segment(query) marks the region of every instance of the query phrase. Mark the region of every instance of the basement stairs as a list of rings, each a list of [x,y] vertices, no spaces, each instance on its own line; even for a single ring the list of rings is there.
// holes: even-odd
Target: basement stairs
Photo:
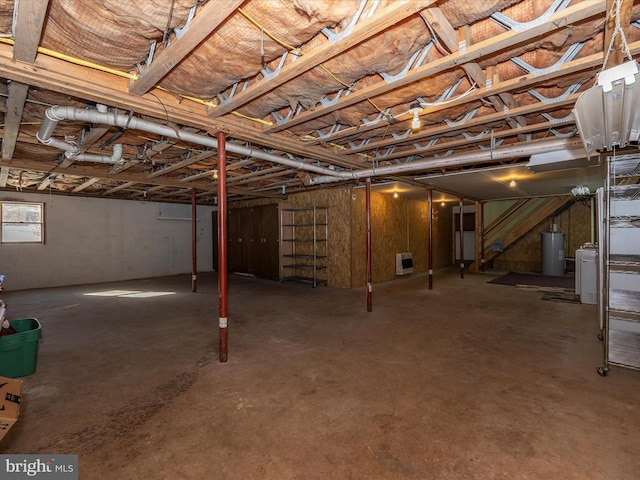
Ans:
[[[485,266],[492,260],[542,222],[570,207],[575,201],[575,197],[571,196],[527,198],[518,200],[490,224],[484,228],[484,248]],[[477,271],[480,267],[480,261],[476,260],[469,267],[471,271]],[[480,228],[476,228],[476,245],[481,245]]]

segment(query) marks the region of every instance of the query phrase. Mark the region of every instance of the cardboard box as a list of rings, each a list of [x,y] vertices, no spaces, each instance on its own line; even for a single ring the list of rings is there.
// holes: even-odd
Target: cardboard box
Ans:
[[[18,418],[20,407],[20,403],[22,391],[22,381],[5,377],[0,377],[0,442],[13,425],[14,425]]]

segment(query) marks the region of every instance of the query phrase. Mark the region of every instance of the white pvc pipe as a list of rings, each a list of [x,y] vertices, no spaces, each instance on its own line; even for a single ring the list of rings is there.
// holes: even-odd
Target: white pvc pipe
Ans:
[[[120,162],[122,158],[123,148],[122,144],[114,144],[112,154],[111,156],[102,155],[94,154],[88,154],[84,153],[80,154],[74,154],[68,151],[65,152],[65,157],[72,159],[75,161],[81,161],[101,163],[110,164],[116,164]]]
[[[340,181],[392,175],[397,173],[438,169],[446,167],[466,165],[497,160],[505,160],[582,146],[580,139],[554,139],[488,151],[481,151],[450,156],[445,158],[427,159],[381,167],[352,171],[338,171],[267,153],[262,151],[228,143],[225,148],[231,152],[322,175],[311,179],[311,184],[321,184]],[[78,152],[78,146],[51,137],[58,122],[64,120],[72,120],[103,124],[144,131],[183,141],[217,149],[218,145],[216,138],[189,132],[127,115],[65,106],[52,106],[47,109],[40,129],[36,137],[40,142],[70,152],[73,159],[73,153]]]
[[[63,150],[73,152],[78,150],[76,146],[51,137],[59,121],[66,120],[72,120],[103,124],[136,130],[140,130],[183,141],[217,149],[218,143],[216,139],[208,136],[193,133],[159,124],[135,117],[131,118],[127,115],[77,108],[69,106],[52,106],[47,109],[40,129],[36,137],[43,144],[50,145]],[[317,166],[237,145],[227,143],[227,150],[242,155],[260,159],[324,175],[331,175],[338,173],[331,169]]]
[[[376,176],[386,176],[399,173],[443,168],[447,167],[468,165],[497,160],[504,160],[530,156],[537,153],[546,153],[582,145],[580,139],[556,139],[543,141],[487,151],[480,151],[449,156],[442,158],[426,159],[370,169],[348,172],[338,178],[335,174],[329,176],[312,178],[311,184],[319,184],[340,181],[346,178],[353,179],[359,179]]]

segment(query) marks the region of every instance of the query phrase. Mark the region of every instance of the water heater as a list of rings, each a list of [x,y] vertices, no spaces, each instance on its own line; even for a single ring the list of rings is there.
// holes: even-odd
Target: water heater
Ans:
[[[565,272],[565,237],[563,233],[549,232],[543,232],[541,235],[542,272],[543,275],[558,276],[563,276]]]

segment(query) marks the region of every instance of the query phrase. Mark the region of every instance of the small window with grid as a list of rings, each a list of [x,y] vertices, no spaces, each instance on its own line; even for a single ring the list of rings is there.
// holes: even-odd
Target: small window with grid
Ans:
[[[0,204],[0,214],[2,221],[0,232],[0,242],[3,244],[40,244],[44,243],[44,205],[40,203],[33,203],[2,201]]]

